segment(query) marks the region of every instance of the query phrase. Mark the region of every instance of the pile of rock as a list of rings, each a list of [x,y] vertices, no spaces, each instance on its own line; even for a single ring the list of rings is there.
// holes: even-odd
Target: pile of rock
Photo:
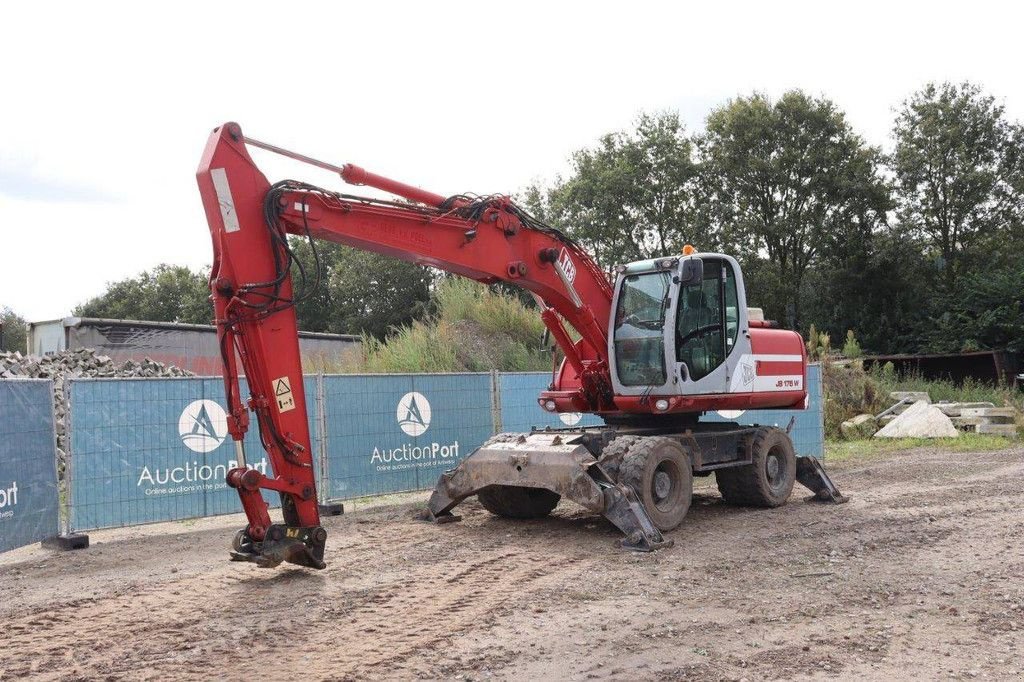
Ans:
[[[1017,411],[1011,407],[997,407],[989,402],[959,403],[955,402],[945,402],[933,404],[928,392],[892,392],[889,397],[897,402],[878,415],[862,414],[842,423],[839,428],[844,438],[851,440],[863,438],[939,438],[958,437],[961,431],[998,435],[1013,438],[1017,437]]]
[[[67,447],[66,417],[68,413],[66,386],[67,380],[80,377],[101,378],[160,378],[193,376],[193,373],[173,365],[165,365],[147,358],[141,361],[128,360],[123,363],[115,363],[110,357],[102,355],[91,349],[76,349],[43,356],[23,355],[19,352],[0,352],[0,378],[33,378],[52,379],[54,388],[55,428],[57,432],[58,462],[59,473],[63,478]]]

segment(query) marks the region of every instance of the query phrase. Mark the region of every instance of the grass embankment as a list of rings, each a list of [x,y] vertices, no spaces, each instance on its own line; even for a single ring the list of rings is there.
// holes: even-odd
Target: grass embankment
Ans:
[[[550,370],[552,357],[542,346],[543,325],[537,310],[530,308],[516,297],[493,291],[487,287],[462,278],[447,278],[438,283],[435,295],[437,312],[429,319],[395,330],[383,341],[364,335],[360,357],[324,368],[328,372],[359,373],[399,373],[474,372],[491,370],[516,371]]]

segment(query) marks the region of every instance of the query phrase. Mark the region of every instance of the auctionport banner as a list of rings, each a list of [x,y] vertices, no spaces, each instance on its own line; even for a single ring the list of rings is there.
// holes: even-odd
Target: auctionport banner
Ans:
[[[428,375],[352,375],[323,377],[325,419],[326,481],[320,483],[329,498],[338,499],[431,488],[443,471],[453,467],[494,433],[490,374],[432,374]]]
[[[57,535],[59,522],[55,435],[53,422],[52,383],[48,380],[0,380],[0,552],[36,542]]]
[[[186,378],[178,379],[87,379],[71,381],[70,496],[70,525],[75,531],[199,517],[242,511],[237,492],[225,485],[226,471],[236,466],[234,445],[227,432],[226,405],[221,378]],[[265,473],[272,474],[254,419],[245,438],[248,465]],[[315,405],[316,378],[305,378],[308,405]],[[316,413],[311,409],[310,428],[316,453]],[[277,496],[264,493],[271,505],[278,502]],[[242,396],[249,394],[243,380]]]

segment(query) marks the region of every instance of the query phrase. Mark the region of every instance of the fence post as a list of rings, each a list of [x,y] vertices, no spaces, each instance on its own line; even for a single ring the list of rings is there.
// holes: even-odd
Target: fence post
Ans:
[[[66,381],[66,389],[63,394],[66,402],[66,408],[64,417],[65,439],[65,466],[62,484],[64,495],[60,503],[61,515],[61,535],[68,535],[72,532],[71,523],[73,475],[72,470],[73,466],[72,431],[73,427],[72,396],[75,384],[75,379],[69,377]]]
[[[330,502],[329,488],[330,484],[328,457],[328,442],[326,412],[326,398],[323,372],[318,372],[316,380],[316,415],[319,443],[317,450],[319,475],[317,488],[319,510],[321,515],[334,516],[344,514],[344,503]]]
[[[89,547],[89,535],[75,532],[71,524],[73,473],[72,433],[73,425],[73,417],[71,407],[71,394],[76,380],[68,377],[64,394],[66,409],[64,414],[65,456],[65,468],[63,482],[59,476],[59,458],[56,445],[56,423],[54,423],[54,432],[55,440],[54,447],[55,469],[58,476],[58,505],[59,527],[58,536],[44,540],[44,546],[62,550],[83,549]],[[51,416],[56,414],[54,393],[51,386]]]
[[[501,382],[500,373],[496,370],[492,369],[490,373],[491,377],[490,387],[491,389],[491,404],[492,426],[493,434],[500,433],[503,429],[501,410]]]

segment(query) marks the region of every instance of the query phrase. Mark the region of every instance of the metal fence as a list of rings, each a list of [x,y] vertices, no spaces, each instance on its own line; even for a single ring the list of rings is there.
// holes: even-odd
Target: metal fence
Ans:
[[[56,462],[56,440],[53,417],[53,388],[51,380],[6,380],[0,380],[0,552],[40,541],[58,534],[59,514]]]
[[[86,530],[215,515],[242,511],[237,493],[226,486],[225,473],[235,465],[234,450],[228,442],[223,380],[217,378],[184,378],[176,379],[80,379],[69,382],[70,401],[69,480],[69,518],[71,530]],[[258,429],[248,431],[245,442],[251,465],[268,474],[272,472],[259,440]],[[316,414],[309,416],[312,436],[317,443]],[[316,390],[315,379],[306,379],[306,390]],[[265,493],[267,501],[275,503],[278,496]]]
[[[597,425],[603,421],[591,415],[552,415],[539,407],[536,396],[550,383],[550,373],[496,373],[307,376],[304,380],[321,502],[431,488],[442,471],[451,468],[497,431],[527,431],[531,428]],[[223,385],[221,378],[187,378],[179,379],[82,379],[70,381],[69,528],[77,531],[240,512],[237,494],[225,486],[224,473],[234,465],[233,450],[226,432]],[[820,374],[815,366],[808,373],[809,411],[749,412],[738,421],[787,426],[791,417],[797,417],[792,434],[799,454],[821,456],[823,449]],[[251,464],[271,473],[255,428],[251,428],[245,440]],[[734,419],[733,414],[711,414],[708,419]]]
[[[333,500],[378,494],[416,490],[432,487],[441,473],[452,467],[494,433],[492,376],[488,374],[427,374],[421,375],[351,375],[322,377],[322,405],[325,425],[323,493]]]

